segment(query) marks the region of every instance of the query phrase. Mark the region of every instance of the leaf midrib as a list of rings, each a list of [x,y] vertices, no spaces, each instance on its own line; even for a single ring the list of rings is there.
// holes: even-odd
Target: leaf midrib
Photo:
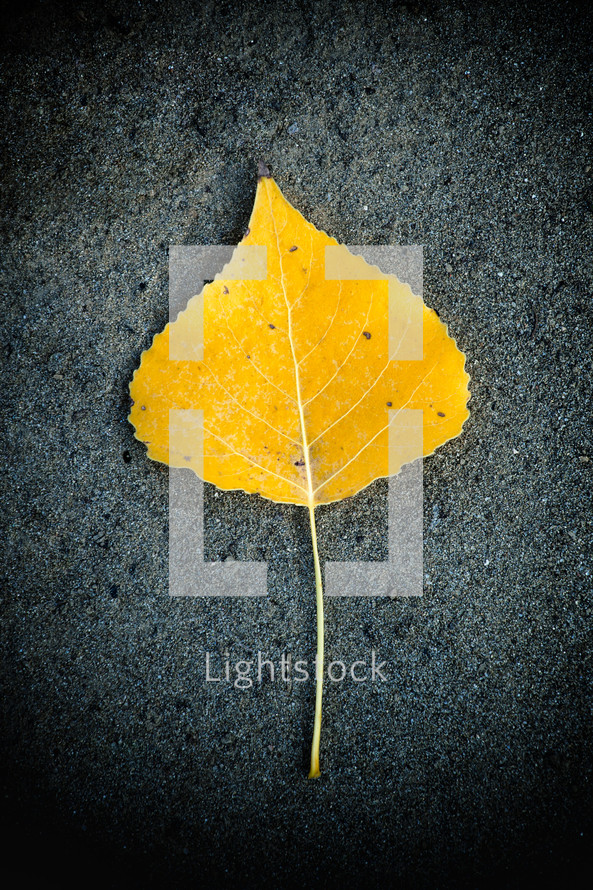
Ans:
[[[280,275],[283,295],[287,311],[288,325],[287,335],[290,345],[294,367],[296,395],[301,431],[303,453],[307,478],[307,485],[308,505],[310,509],[314,507],[314,493],[309,451],[300,384],[299,364],[296,357],[292,333],[292,319],[291,308],[287,295],[284,280],[283,258],[280,246],[279,235],[273,210],[271,197],[267,179],[265,185],[271,218],[276,241],[280,267]]]

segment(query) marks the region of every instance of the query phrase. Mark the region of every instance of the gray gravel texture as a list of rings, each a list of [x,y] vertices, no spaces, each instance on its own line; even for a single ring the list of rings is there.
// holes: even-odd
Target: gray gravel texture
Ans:
[[[38,864],[67,887],[94,874],[107,886],[314,886],[515,887],[541,874],[569,876],[591,848],[591,690],[591,341],[592,337],[591,14],[574,5],[403,4],[81,3],[31,3],[6,19],[2,56],[2,465],[3,571],[2,602],[3,752],[8,839],[27,837],[31,851],[14,858],[23,877]],[[388,682],[326,684],[321,780],[305,778],[315,696],[312,683],[266,682],[244,691],[205,681],[204,654],[313,658],[315,645],[313,569],[306,510],[206,487],[206,558],[266,559],[269,573],[268,597],[256,600],[171,600],[168,595],[168,470],[148,460],[127,419],[131,373],[168,316],[169,244],[234,244],[242,237],[252,207],[258,159],[266,161],[289,200],[310,220],[345,244],[423,244],[424,294],[467,355],[472,413],[462,435],[424,462],[424,596],[415,600],[360,598],[326,602],[327,658],[369,658],[373,648],[387,664]],[[318,511],[321,556],[334,559],[385,559],[387,483],[383,479],[353,498]]]

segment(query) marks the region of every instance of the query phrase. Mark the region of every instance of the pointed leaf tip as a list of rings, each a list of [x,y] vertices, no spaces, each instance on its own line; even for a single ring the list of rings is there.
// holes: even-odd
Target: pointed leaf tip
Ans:
[[[261,178],[265,177],[270,178],[271,174],[270,170],[264,162],[260,160],[258,163],[258,178]]]

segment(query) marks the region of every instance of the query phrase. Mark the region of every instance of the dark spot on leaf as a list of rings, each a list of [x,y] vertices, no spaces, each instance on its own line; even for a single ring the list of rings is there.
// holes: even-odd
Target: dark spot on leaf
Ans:
[[[224,286],[223,291],[224,294],[228,294],[229,292],[229,291],[228,287]]]
[[[189,462],[191,461],[191,457],[189,456],[184,456],[184,460],[187,462]]]
[[[129,400],[131,401],[131,405],[133,406],[135,405],[135,401],[133,399]]]
[[[141,406],[141,410],[144,411],[146,410],[146,406],[142,405],[144,406]]]
[[[389,401],[386,403],[388,407],[392,407],[392,403],[393,402]]]
[[[131,462],[131,455],[129,451],[128,450],[124,450],[122,454],[123,461],[127,464]]]
[[[271,329],[275,329],[276,326],[274,324],[270,323],[269,324],[269,328]]]
[[[251,358],[251,357],[248,353],[248,355],[246,355],[246,357],[249,361]]]
[[[364,330],[363,335],[367,340],[370,340],[371,338],[371,333],[367,331],[365,331]]]
[[[446,413],[441,412],[437,412],[438,416],[443,417],[447,416],[444,414]]]
[[[293,463],[296,466],[305,466],[305,462],[304,459],[302,459]]]
[[[293,252],[297,250],[298,249],[297,246],[291,246],[293,247],[289,248],[289,252]]]

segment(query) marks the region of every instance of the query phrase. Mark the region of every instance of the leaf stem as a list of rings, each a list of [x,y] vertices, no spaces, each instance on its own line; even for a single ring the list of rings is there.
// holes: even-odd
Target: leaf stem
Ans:
[[[320,737],[322,713],[322,699],[324,664],[324,620],[322,579],[318,551],[314,507],[310,503],[309,512],[315,571],[317,622],[317,653],[315,662],[316,670],[316,695],[314,728],[311,752],[311,763],[308,778],[316,778],[320,776],[319,759]]]

